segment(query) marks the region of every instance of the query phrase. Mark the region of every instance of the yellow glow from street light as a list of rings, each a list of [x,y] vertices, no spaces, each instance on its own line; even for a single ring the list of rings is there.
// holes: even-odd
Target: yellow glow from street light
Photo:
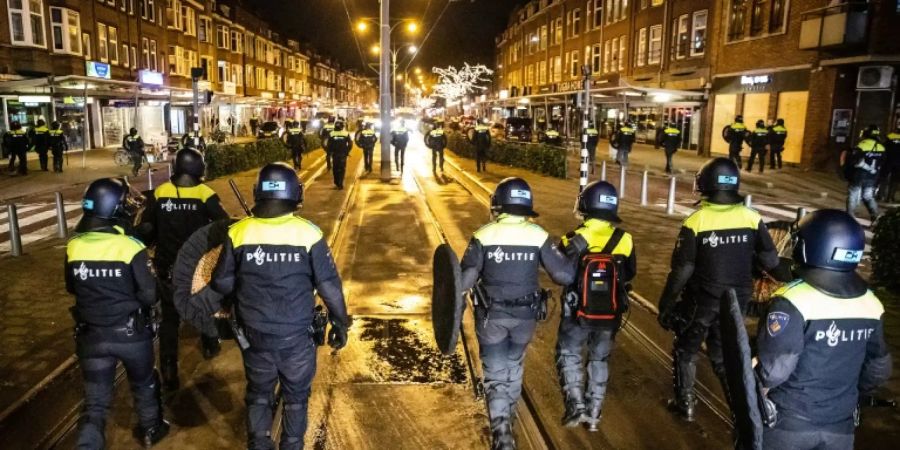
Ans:
[[[417,52],[418,48],[414,45],[411,45],[409,48],[409,53],[413,54]]]
[[[402,74],[398,74],[396,77],[396,78],[398,81],[402,81],[403,80],[403,76]]]
[[[410,22],[407,26],[407,31],[411,33],[413,33],[417,32],[418,28],[418,24],[415,22]]]
[[[368,24],[364,21],[359,21],[356,26],[357,31],[361,32],[365,32],[367,30],[368,26]]]
[[[377,54],[380,53],[380,46],[376,45],[373,45],[370,49],[370,50],[373,54]]]

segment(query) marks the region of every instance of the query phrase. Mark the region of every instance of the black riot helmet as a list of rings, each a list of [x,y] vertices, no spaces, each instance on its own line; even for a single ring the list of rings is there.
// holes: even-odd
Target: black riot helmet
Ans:
[[[617,214],[618,204],[618,195],[615,187],[610,183],[603,181],[596,181],[587,185],[584,189],[578,196],[576,206],[576,210],[586,218],[594,218],[617,223],[622,221]]]
[[[785,122],[783,118],[779,118],[777,119],[776,120],[776,125],[780,126],[784,126]]]
[[[51,123],[50,127],[52,130],[56,130],[60,129],[61,125],[58,121],[55,121]]]
[[[46,125],[46,122],[42,119],[38,119],[36,123],[37,128],[38,127],[41,127]]]
[[[129,134],[133,136],[137,134],[138,132],[139,131],[135,128],[133,127],[129,129]]]
[[[127,188],[121,180],[113,178],[102,178],[91,183],[86,190],[83,196],[82,206],[85,216],[100,219],[114,220],[123,212],[125,199]]]
[[[736,115],[734,121],[737,123],[743,123],[743,119],[744,120],[742,115]]]
[[[740,184],[740,170],[732,160],[722,157],[718,157],[708,161],[701,167],[696,176],[695,183],[695,190],[699,192],[711,202],[719,204],[733,204],[742,202],[743,198],[738,192]]]
[[[863,131],[861,137],[864,139],[878,139],[880,135],[880,128],[874,124],[869,124]]]
[[[335,121],[334,127],[335,131],[342,131],[344,128],[344,122],[342,121],[337,121],[336,123]]]
[[[200,183],[205,174],[206,166],[202,153],[193,148],[185,148],[178,151],[175,157],[172,180],[174,184],[185,187],[194,186]]]
[[[759,128],[765,128],[765,121],[761,120],[758,120],[756,123],[756,127]]]
[[[799,222],[795,237],[795,242],[792,256],[795,263],[800,267],[823,269],[839,272],[850,272],[856,269],[863,255],[865,247],[865,237],[864,230],[855,219],[844,211],[833,209],[822,209],[808,214]]]
[[[503,180],[497,185],[494,192],[491,197],[491,211],[496,214],[505,213],[522,216],[535,217],[539,215],[533,209],[533,198],[531,189],[527,182],[521,178],[515,177],[511,177]]]
[[[284,162],[269,163],[260,170],[254,190],[254,204],[253,212],[257,217],[275,217],[293,212],[303,199],[303,186],[295,171]]]
[[[14,121],[10,122],[10,129],[13,130],[20,130],[21,128],[21,124],[17,121]]]

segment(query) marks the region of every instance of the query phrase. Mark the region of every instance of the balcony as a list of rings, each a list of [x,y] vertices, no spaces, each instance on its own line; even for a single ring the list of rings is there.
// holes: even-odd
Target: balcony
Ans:
[[[856,1],[810,10],[801,14],[801,31],[799,43],[799,50],[820,50],[848,48],[866,43],[869,8],[868,2],[862,1]]]

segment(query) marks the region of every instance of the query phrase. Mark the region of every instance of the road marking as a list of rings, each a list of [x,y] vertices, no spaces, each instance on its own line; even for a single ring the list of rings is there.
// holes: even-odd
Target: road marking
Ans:
[[[21,229],[33,224],[56,217],[56,211],[55,206],[52,209],[35,214],[19,218],[19,228]],[[65,205],[64,208],[67,213],[74,210],[79,209],[82,205],[73,204]],[[9,223],[7,223],[0,225],[0,233],[5,233],[9,231]]]

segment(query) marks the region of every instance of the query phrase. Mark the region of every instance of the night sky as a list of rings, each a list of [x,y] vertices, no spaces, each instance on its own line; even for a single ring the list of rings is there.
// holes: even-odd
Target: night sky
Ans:
[[[528,0],[458,0],[449,4],[447,0],[391,0],[391,14],[392,18],[416,18],[423,24],[418,33],[412,40],[399,26],[392,35],[395,40],[402,39],[420,46],[420,52],[411,66],[424,67],[428,72],[434,66],[460,65],[464,62],[492,65],[494,54],[494,37],[505,28],[509,12],[518,4]],[[245,0],[247,4],[257,7],[259,12],[287,37],[294,37],[313,44],[320,52],[337,58],[345,67],[362,68],[376,59],[368,49],[378,41],[377,28],[369,28],[365,33],[354,33],[347,16],[347,10],[355,22],[360,17],[378,18],[379,0]],[[422,45],[422,39],[433,26],[433,32]],[[435,22],[443,10],[443,15],[435,27]],[[353,35],[359,39],[359,50]],[[367,75],[375,75],[370,70]]]

